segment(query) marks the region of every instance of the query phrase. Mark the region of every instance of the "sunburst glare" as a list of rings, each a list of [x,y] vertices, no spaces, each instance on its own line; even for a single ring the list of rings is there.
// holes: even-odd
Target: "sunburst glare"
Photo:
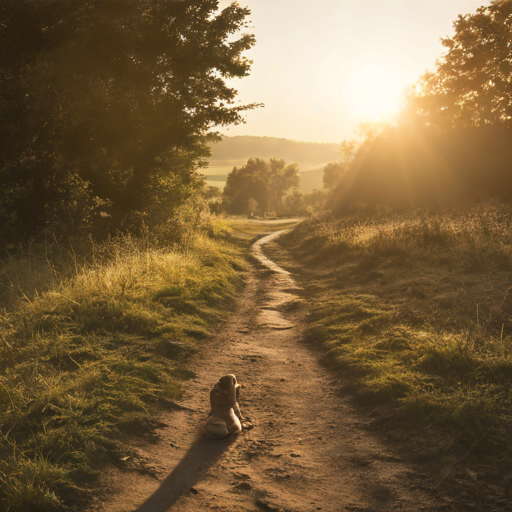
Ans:
[[[343,94],[347,104],[355,114],[363,118],[377,121],[381,120],[395,112],[398,106],[399,98],[403,89],[403,84],[389,69],[377,64],[368,64],[361,67],[347,77],[343,84]]]

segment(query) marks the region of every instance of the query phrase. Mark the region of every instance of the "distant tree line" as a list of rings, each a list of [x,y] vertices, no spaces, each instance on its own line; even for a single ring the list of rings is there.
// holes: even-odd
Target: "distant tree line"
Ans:
[[[251,63],[241,55],[254,44],[254,36],[245,34],[235,39],[231,36],[245,26],[249,10],[234,3],[218,13],[218,0],[136,0],[121,2],[117,0],[1,0],[0,12],[0,238],[4,243],[32,237],[48,228],[61,235],[85,231],[103,234],[140,222],[163,222],[203,188],[203,180],[195,171],[206,164],[210,128],[241,122],[240,112],[256,105],[234,106],[235,91],[226,85],[224,79],[247,76]]]
[[[416,126],[413,130],[402,127],[390,127],[360,150],[350,168],[338,184],[328,205],[329,209],[343,211],[355,205],[388,206],[398,210],[421,207],[427,207],[431,209],[456,207],[497,196],[508,200],[512,199],[512,131],[494,126],[455,128],[443,132],[428,126]]]
[[[288,139],[262,136],[223,136],[222,143],[212,145],[213,160],[233,160],[245,159],[250,155],[266,159],[272,156],[278,156],[286,161],[305,162],[321,162],[327,159],[335,158],[337,153],[337,144],[327,143],[316,143],[292,140]]]
[[[222,204],[219,210],[234,214],[247,214],[251,216],[278,215],[285,215],[302,216],[320,210],[326,198],[325,191],[316,189],[309,193],[302,193],[299,189],[300,178],[298,164],[291,164],[287,165],[283,159],[271,157],[268,161],[261,158],[250,158],[244,166],[234,168],[228,176],[222,195]]]

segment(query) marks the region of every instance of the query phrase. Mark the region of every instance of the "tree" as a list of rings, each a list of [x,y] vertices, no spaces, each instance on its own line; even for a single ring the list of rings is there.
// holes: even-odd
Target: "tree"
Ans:
[[[358,148],[358,143],[354,140],[350,141],[343,141],[340,146],[341,160],[342,161],[330,162],[324,166],[323,173],[323,184],[325,189],[332,189],[337,185],[349,167],[354,158],[355,155]]]
[[[228,211],[237,214],[244,214],[248,212],[249,206],[249,200],[255,200],[262,211],[266,211],[269,201],[269,192],[267,182],[267,176],[268,166],[265,160],[258,158],[250,158],[245,165],[239,168],[235,166],[232,171],[228,174],[223,193]]]
[[[249,200],[256,200],[260,210],[264,212],[270,210],[277,213],[283,210],[283,196],[291,189],[297,187],[299,183],[298,168],[297,164],[287,164],[283,159],[271,157],[269,161],[259,158],[250,158],[245,165],[239,168],[235,166],[228,176],[223,193],[226,200],[228,212],[240,214],[247,213]]]
[[[417,87],[417,92],[411,96],[407,106],[407,114],[419,115],[425,123],[445,128],[479,126],[489,124],[499,125],[505,128],[512,128],[512,0],[501,0],[477,9],[476,14],[460,15],[454,23],[455,33],[453,37],[442,39],[442,44],[447,48],[447,52],[437,63],[437,70],[424,74]]]
[[[17,234],[31,235],[52,223],[68,224],[70,208],[76,210],[77,224],[94,223],[100,211],[111,219],[112,228],[122,226],[134,212],[145,212],[154,202],[179,204],[203,185],[194,170],[206,164],[208,132],[214,127],[242,122],[240,112],[255,105],[234,105],[236,91],[225,84],[225,79],[247,76],[251,63],[241,54],[255,43],[252,35],[232,36],[246,26],[245,19],[251,11],[234,3],[218,12],[218,0],[2,0],[0,7],[0,137],[0,216],[3,221],[3,238]]]
[[[287,165],[283,159],[271,157],[268,163],[268,182],[270,201],[270,209],[278,213],[283,210],[283,197],[288,190],[298,187],[299,183],[299,169],[297,164],[295,163]]]
[[[311,192],[304,194],[302,194],[297,188],[285,196],[284,201],[285,212],[291,215],[302,216],[316,212],[321,211],[325,202],[327,195],[326,191],[322,189],[315,189]]]
[[[344,173],[344,167],[342,162],[337,161],[335,162],[330,162],[325,165],[323,171],[323,186],[327,189],[331,189],[337,185]]]
[[[256,213],[258,206],[258,204],[256,200],[254,199],[249,199],[248,201],[248,205],[249,217],[253,217]]]

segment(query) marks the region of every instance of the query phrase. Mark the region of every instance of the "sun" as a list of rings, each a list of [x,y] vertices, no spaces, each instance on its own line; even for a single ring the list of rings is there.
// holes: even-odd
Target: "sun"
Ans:
[[[394,113],[398,107],[398,101],[402,91],[403,86],[398,78],[390,71],[386,68],[378,64],[367,64],[353,71],[343,82],[342,88],[345,101],[353,112],[358,116],[364,119],[375,121],[380,121]]]

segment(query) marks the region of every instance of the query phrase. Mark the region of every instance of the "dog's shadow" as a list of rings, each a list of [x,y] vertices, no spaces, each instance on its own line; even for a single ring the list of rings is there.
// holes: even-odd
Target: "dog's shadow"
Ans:
[[[141,505],[133,512],[165,512],[185,493],[189,491],[200,479],[202,474],[214,464],[236,439],[237,435],[231,435],[226,438],[220,439],[211,439],[204,436],[199,436],[180,462],[165,479],[157,490]]]

